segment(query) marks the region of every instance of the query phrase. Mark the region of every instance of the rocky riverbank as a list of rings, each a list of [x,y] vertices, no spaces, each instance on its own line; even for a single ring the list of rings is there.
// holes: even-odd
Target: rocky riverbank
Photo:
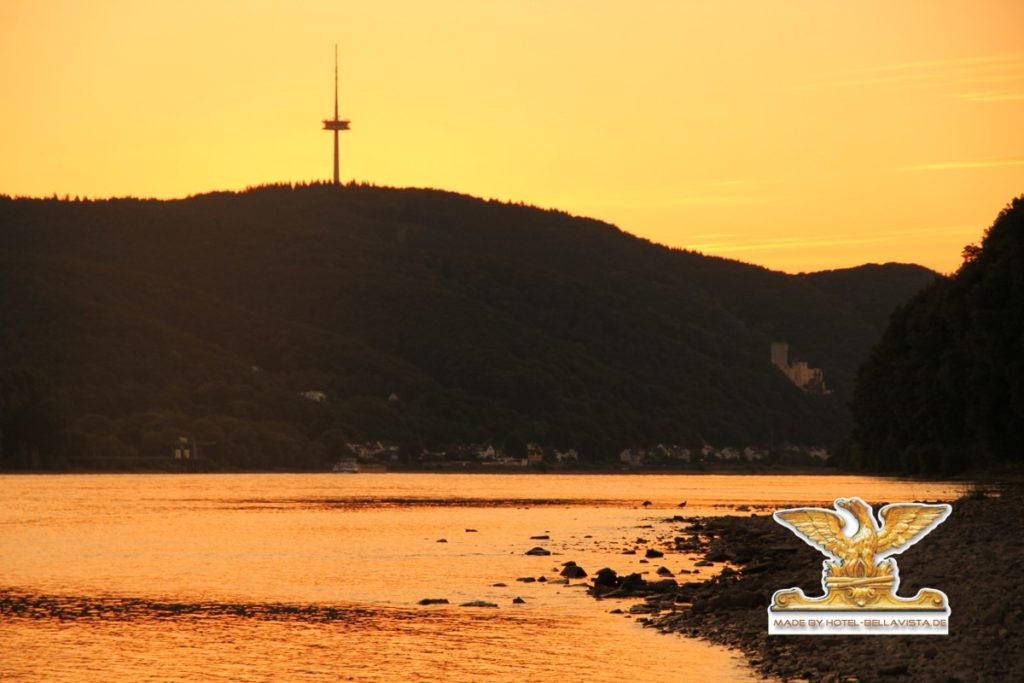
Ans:
[[[902,580],[898,594],[911,597],[921,587],[934,587],[947,593],[952,611],[949,636],[767,636],[767,606],[775,590],[799,585],[809,595],[821,595],[820,579],[823,556],[763,513],[738,516],[666,520],[676,526],[673,544],[678,551],[703,553],[703,562],[726,563],[721,573],[706,581],[678,583],[675,579],[646,580],[638,575],[619,577],[611,569],[596,573],[591,591],[597,598],[644,597],[645,601],[630,608],[649,627],[701,638],[741,649],[760,674],[779,679],[854,683],[887,682],[963,683],[1017,680],[1024,669],[1024,552],[1016,526],[1024,514],[1024,486],[1003,487],[998,495],[974,496],[954,502],[952,515],[923,541],[897,556]],[[869,501],[878,509],[880,501]]]

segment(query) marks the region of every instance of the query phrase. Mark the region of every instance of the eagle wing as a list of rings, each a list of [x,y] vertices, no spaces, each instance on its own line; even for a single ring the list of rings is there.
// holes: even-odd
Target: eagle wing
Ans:
[[[877,553],[895,554],[909,547],[946,518],[951,510],[950,506],[945,504],[932,505],[924,504],[893,504],[883,507],[880,511],[883,526],[878,535]]]
[[[834,512],[825,509],[815,508],[796,509],[784,510],[774,513],[774,517],[792,530],[804,541],[834,558],[842,558],[849,544],[849,540],[842,532],[844,524],[843,518]]]

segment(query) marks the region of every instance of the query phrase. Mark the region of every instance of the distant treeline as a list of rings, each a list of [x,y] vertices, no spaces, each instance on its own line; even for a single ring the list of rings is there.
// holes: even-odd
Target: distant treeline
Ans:
[[[1014,199],[986,232],[980,246],[965,247],[963,264],[953,277],[937,281],[895,312],[881,342],[860,371],[852,408],[855,419],[854,446],[845,453],[844,464],[863,469],[928,474],[947,474],[969,469],[986,469],[1024,461],[1024,197]]]
[[[529,443],[579,451],[584,463],[611,460],[624,448],[665,444],[769,447],[785,443],[830,446],[851,428],[848,410],[856,369],[876,343],[892,310],[936,277],[924,268],[893,264],[792,276],[745,264],[655,245],[593,219],[431,190],[317,186],[276,186],[169,201],[125,199],[86,201],[0,198],[0,468],[164,468],[178,437],[195,439],[211,467],[321,469],[345,453],[345,441],[389,440],[411,462],[423,449],[444,450],[453,444],[492,443],[515,456]],[[823,369],[831,396],[807,395],[768,362],[771,341],[788,341],[793,355]],[[321,392],[326,400],[310,400],[303,392]]]

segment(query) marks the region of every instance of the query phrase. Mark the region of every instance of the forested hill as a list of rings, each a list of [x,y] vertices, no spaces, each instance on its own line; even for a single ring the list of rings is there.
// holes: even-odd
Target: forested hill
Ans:
[[[168,455],[171,441],[183,433],[209,443],[208,454],[222,465],[238,467],[319,467],[335,458],[346,440],[388,439],[407,455],[455,443],[490,442],[515,452],[528,442],[577,450],[590,461],[613,457],[624,447],[663,443],[768,446],[771,442],[827,445],[847,434],[854,371],[880,336],[889,312],[936,277],[921,267],[892,264],[797,276],[652,244],[595,220],[437,191],[350,186],[270,187],[238,194],[216,193],[172,201],[140,200],[69,201],[0,198],[0,426],[5,467],[61,465],[70,456],[115,466],[123,458]],[[789,341],[791,355],[823,369],[830,396],[804,394],[768,362],[771,341]],[[299,396],[309,390],[327,394],[321,403]]]
[[[986,232],[980,245],[965,248],[963,265],[953,277],[935,282],[895,312],[880,344],[874,349],[858,376],[853,408],[856,419],[855,442],[848,465],[868,470],[936,474],[1018,467],[1024,456],[1024,239],[1024,195],[1012,201]]]

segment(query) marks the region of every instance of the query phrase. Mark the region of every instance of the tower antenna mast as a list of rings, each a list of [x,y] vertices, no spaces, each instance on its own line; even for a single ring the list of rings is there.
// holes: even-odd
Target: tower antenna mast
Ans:
[[[339,161],[339,131],[350,130],[350,120],[340,120],[338,110],[338,68],[337,45],[335,43],[335,68],[334,99],[334,114],[333,119],[323,120],[323,130],[329,130],[333,132],[333,182],[336,186],[340,184]]]

